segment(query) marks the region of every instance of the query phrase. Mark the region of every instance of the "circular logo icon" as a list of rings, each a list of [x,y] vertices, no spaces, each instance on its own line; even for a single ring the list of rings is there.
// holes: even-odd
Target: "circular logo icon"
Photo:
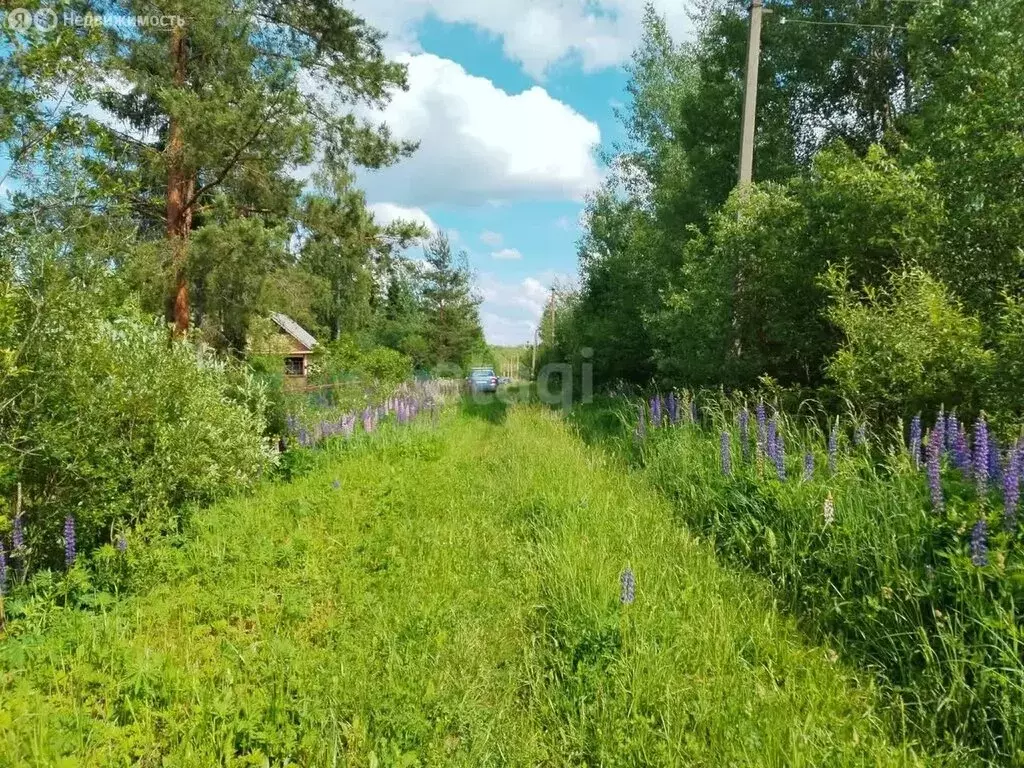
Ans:
[[[16,32],[24,32],[29,30],[33,22],[33,15],[29,10],[22,8],[16,8],[7,13],[6,21],[9,28]]]
[[[51,9],[41,9],[36,11],[33,17],[35,25],[40,31],[46,32],[51,30],[56,27],[58,20],[57,13]]]

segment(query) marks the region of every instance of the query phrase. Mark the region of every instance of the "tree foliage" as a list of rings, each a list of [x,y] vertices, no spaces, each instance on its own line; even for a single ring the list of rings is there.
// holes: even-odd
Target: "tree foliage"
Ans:
[[[587,225],[580,244],[581,291],[572,304],[575,334],[561,334],[558,353],[567,359],[593,346],[596,381],[648,382],[653,377],[668,385],[751,387],[767,374],[784,385],[835,388],[864,400],[862,407],[906,414],[925,401],[955,397],[979,407],[982,392],[1009,409],[1011,384],[990,378],[991,370],[1011,370],[1024,277],[1021,195],[1024,116],[1014,77],[1024,62],[1024,15],[1014,0],[985,3],[864,3],[847,0],[767,2],[758,94],[754,187],[735,191],[747,25],[745,3],[706,2],[697,9],[695,39],[676,44],[652,9],[645,16],[645,37],[634,55],[629,88],[633,103],[620,115],[629,140],[609,153],[612,181],[588,203]],[[886,357],[881,346],[910,365],[927,362],[934,389],[924,391],[893,371],[885,384],[868,371]],[[886,327],[875,347],[850,342],[849,330],[905,322],[906,329]],[[841,291],[825,277],[838,268],[849,282]],[[912,339],[922,348],[910,356],[903,341]]]

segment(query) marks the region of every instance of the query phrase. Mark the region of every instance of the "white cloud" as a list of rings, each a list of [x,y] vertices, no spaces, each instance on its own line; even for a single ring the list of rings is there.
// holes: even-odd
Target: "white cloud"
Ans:
[[[517,346],[532,340],[535,324],[527,320],[517,320],[498,314],[490,312],[481,312],[481,320],[486,340],[491,344],[506,346]]]
[[[506,57],[521,63],[525,71],[538,79],[542,78],[550,67],[567,59],[578,61],[584,70],[590,72],[624,63],[640,41],[645,3],[640,0],[531,0],[525,3],[508,0],[352,0],[353,10],[390,35],[385,47],[391,52],[417,50],[416,25],[428,16],[433,16],[444,22],[468,24],[500,38]],[[654,8],[665,17],[670,31],[677,40],[690,36],[693,25],[690,15],[691,4],[674,0],[653,0]]]
[[[432,235],[438,231],[438,227],[428,214],[420,208],[412,207],[406,207],[387,202],[371,203],[367,206],[377,223],[383,227],[395,221],[400,220],[423,224]]]
[[[503,236],[499,233],[488,231],[483,231],[480,236],[480,240],[487,245],[493,247],[499,247],[503,242]]]
[[[481,273],[476,278],[476,290],[482,299],[481,316],[486,338],[490,343],[508,345],[522,344],[532,341],[534,330],[549,305],[551,286],[574,287],[576,283],[569,274],[549,270],[517,280],[505,280],[492,273]]]
[[[443,203],[474,205],[522,199],[541,200],[582,200],[586,194],[600,185],[602,175],[594,155],[601,138],[598,126],[537,86],[518,94],[508,94],[485,78],[470,75],[456,62],[428,54],[397,56],[409,69],[409,91],[395,93],[392,101],[382,113],[362,113],[364,117],[385,121],[397,138],[421,141],[419,149],[412,157],[382,171],[366,171],[360,174],[360,183],[372,198],[391,200],[400,205],[422,207]]]
[[[518,249],[512,248],[504,248],[491,254],[492,258],[499,260],[518,260],[522,259],[522,254]]]

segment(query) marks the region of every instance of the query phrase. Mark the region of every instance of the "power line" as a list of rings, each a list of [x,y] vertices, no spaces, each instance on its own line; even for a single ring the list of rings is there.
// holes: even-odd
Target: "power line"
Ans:
[[[877,28],[889,30],[894,30],[896,29],[905,30],[909,28],[905,26],[880,24],[869,24],[850,22],[834,22],[793,19],[784,17],[778,20],[780,25],[789,24],[800,24],[822,26],[843,26],[869,28]]]

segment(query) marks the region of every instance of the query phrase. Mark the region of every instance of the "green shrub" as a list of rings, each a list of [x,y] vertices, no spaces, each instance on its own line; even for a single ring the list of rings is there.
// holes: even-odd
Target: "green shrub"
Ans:
[[[826,370],[845,396],[862,408],[881,417],[908,416],[920,412],[936,412],[941,405],[977,410],[995,361],[994,354],[984,348],[982,323],[962,309],[945,286],[920,268],[909,268],[891,275],[889,286],[879,289],[869,286],[859,293],[849,291],[845,273],[833,267],[822,280],[834,297],[827,314],[844,335],[844,342],[829,362]]]
[[[65,515],[75,516],[80,554],[111,540],[115,530],[155,515],[165,519],[192,503],[204,503],[251,485],[264,471],[273,457],[263,439],[265,400],[262,388],[251,374],[186,341],[168,342],[168,329],[130,310],[105,308],[102,298],[56,272],[43,289],[29,284],[10,286],[16,295],[16,319],[0,328],[0,349],[15,349],[14,362],[0,370],[0,431],[5,437],[0,449],[0,496],[4,500],[3,529],[9,528],[17,486],[21,485],[30,567],[63,566],[61,535]]]

